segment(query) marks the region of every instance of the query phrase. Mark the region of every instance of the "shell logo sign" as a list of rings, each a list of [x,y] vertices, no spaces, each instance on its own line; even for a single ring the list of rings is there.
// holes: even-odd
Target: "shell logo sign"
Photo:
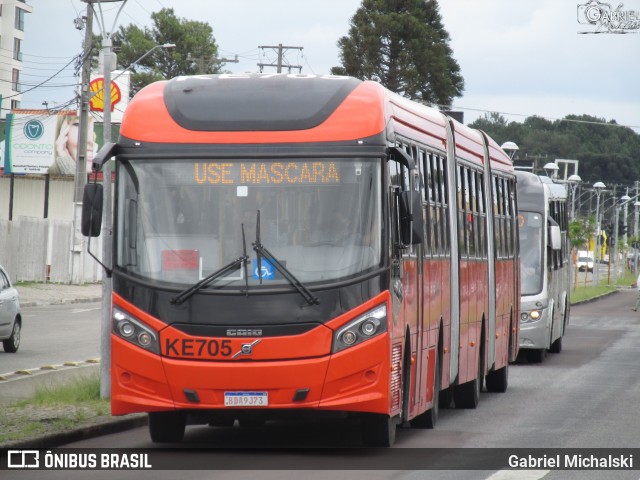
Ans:
[[[92,95],[90,102],[90,109],[93,111],[104,111],[104,78],[100,77],[90,82],[89,88]],[[110,94],[111,100],[111,111],[113,112],[116,104],[122,100],[122,96],[121,91],[117,83],[111,82]]]

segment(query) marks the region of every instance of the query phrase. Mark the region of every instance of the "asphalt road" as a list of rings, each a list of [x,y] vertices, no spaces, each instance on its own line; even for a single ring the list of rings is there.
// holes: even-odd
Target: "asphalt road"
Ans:
[[[4,352],[0,347],[0,374],[9,373],[17,370],[39,368],[46,365],[58,365],[68,362],[80,362],[100,357],[100,336],[101,302],[90,303],[55,305],[27,307],[22,307],[23,326],[21,336],[21,344],[18,352],[11,354]]]
[[[550,355],[543,364],[520,363],[510,366],[509,389],[503,394],[482,393],[478,410],[443,410],[435,430],[399,429],[395,449],[464,448],[550,448],[640,448],[640,416],[637,411],[640,398],[640,359],[637,346],[640,342],[640,314],[630,311],[637,293],[630,290],[594,302],[572,307],[570,324],[561,354]],[[91,477],[96,480],[111,478],[196,479],[285,478],[328,479],[336,477],[355,479],[419,479],[426,478],[503,480],[508,479],[640,479],[640,458],[636,459],[635,471],[556,471],[543,469],[532,471],[412,471],[396,468],[331,472],[317,468],[319,460],[326,463],[326,468],[341,469],[359,445],[359,433],[356,426],[342,423],[315,422],[311,423],[270,423],[264,428],[215,427],[189,426],[181,450],[163,450],[163,456],[175,466],[205,459],[215,467],[208,471],[92,472]],[[66,447],[99,448],[159,448],[150,442],[146,428],[138,429],[78,442]],[[51,479],[85,478],[87,472],[38,472],[38,478]],[[237,462],[237,469],[251,469],[256,462],[264,466],[261,471],[215,470],[216,462]],[[12,471],[5,478],[27,478]],[[276,451],[259,451],[265,447],[276,447]],[[302,472],[306,463],[311,470]],[[288,465],[297,471],[286,470]]]

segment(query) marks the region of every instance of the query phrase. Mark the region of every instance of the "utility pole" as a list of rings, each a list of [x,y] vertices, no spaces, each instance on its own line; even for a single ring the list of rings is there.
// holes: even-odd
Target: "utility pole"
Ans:
[[[92,6],[88,3],[85,21],[85,36],[83,46],[83,64],[81,78],[80,120],[80,126],[78,134],[78,157],[76,165],[76,173],[74,195],[74,202],[78,203],[82,202],[84,186],[86,183],[86,163],[89,107],[89,91],[91,60],[92,38],[93,12]]]
[[[625,202],[623,208],[623,213],[622,224],[624,225],[623,242],[623,246],[626,251],[626,249],[628,236],[627,231],[628,224],[627,226],[628,206],[628,202]],[[627,186],[626,192],[626,196],[629,196],[629,190]],[[626,264],[626,257],[625,259],[625,266]]]
[[[277,53],[277,63],[259,63],[257,64],[260,70],[260,73],[262,73],[264,67],[276,67],[278,73],[282,73],[283,65],[287,68],[289,73],[291,73],[292,69],[298,69],[298,73],[301,73],[302,65],[292,65],[287,62],[285,64],[285,55],[286,51],[291,50],[297,50],[302,51],[304,47],[294,46],[283,46],[281,43],[276,46],[259,46],[258,48],[262,50],[271,49]]]
[[[238,57],[236,54],[234,59],[222,58],[218,58],[213,56],[207,55],[202,55],[198,57],[195,57],[188,53],[187,59],[196,63],[198,67],[197,70],[197,74],[207,74],[207,67],[211,62],[219,64],[226,63],[239,63]]]
[[[89,108],[89,91],[91,60],[93,13],[92,5],[88,4],[85,19],[85,36],[83,46],[83,63],[81,77],[80,108],[78,138],[78,148],[74,188],[74,210],[70,268],[72,283],[84,284],[83,254],[85,242],[80,230],[80,222],[84,188],[87,178],[86,164]]]

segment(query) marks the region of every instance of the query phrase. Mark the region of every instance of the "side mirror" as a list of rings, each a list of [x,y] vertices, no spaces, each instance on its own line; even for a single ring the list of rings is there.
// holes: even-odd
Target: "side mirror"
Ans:
[[[423,232],[424,230],[421,199],[419,193],[414,191],[406,191],[400,193],[399,199],[400,219],[400,232],[402,244],[409,245],[422,244],[424,236]]]
[[[548,244],[551,249],[555,251],[561,250],[561,233],[559,225],[550,225],[549,228]]]
[[[84,186],[81,224],[81,231],[83,236],[88,237],[98,237],[101,232],[103,201],[103,188],[102,184],[90,183]]]

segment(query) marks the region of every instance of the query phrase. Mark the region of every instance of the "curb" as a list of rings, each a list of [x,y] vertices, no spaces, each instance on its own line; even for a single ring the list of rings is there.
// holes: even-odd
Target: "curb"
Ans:
[[[21,370],[0,375],[0,407],[3,402],[21,400],[29,398],[34,394],[38,387],[47,386],[57,383],[62,383],[76,377],[87,376],[99,372],[100,367],[99,360],[95,359],[82,362],[67,362],[61,365],[48,365],[33,369]]]
[[[620,293],[620,289],[616,289],[611,291],[595,297],[585,300],[580,301],[575,303],[572,303],[569,305],[573,306],[591,303],[606,297],[616,294]]]
[[[47,435],[26,440],[13,442],[4,444],[0,444],[0,448],[7,449],[34,448],[50,448],[60,446],[69,443],[93,438],[104,435],[116,433],[143,426],[148,424],[148,418],[146,414],[135,414],[127,418],[106,421],[105,423],[83,427],[70,431]]]
[[[68,299],[60,299],[52,301],[48,300],[36,300],[32,301],[20,302],[20,307],[31,307],[53,305],[76,304],[83,303],[87,303],[100,302],[104,299],[101,297],[94,297],[92,298]]]

